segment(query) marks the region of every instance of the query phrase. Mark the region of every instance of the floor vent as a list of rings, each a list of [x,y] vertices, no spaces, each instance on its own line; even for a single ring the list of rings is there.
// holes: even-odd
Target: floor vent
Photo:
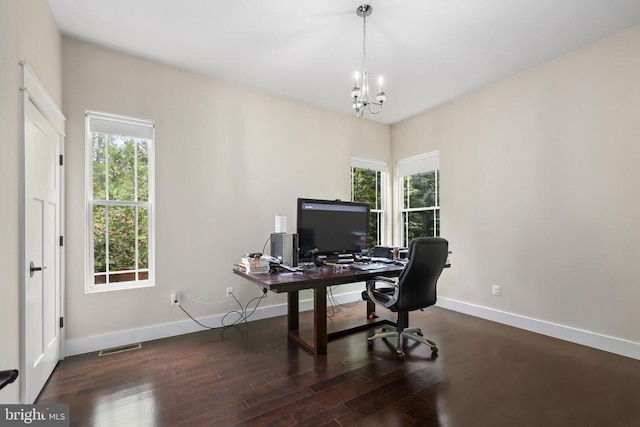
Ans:
[[[134,350],[140,349],[142,347],[141,343],[135,343],[137,344],[132,344],[121,346],[111,348],[102,350],[98,353],[98,356],[104,356]]]

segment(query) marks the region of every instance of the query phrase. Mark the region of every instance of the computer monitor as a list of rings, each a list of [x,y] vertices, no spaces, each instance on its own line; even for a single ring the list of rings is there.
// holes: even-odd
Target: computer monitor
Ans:
[[[310,199],[299,198],[297,206],[297,230],[299,245],[299,254],[301,258],[308,258],[310,251],[317,249],[317,254],[330,257],[342,254],[359,254],[367,248],[367,236],[370,219],[370,205],[366,203]]]

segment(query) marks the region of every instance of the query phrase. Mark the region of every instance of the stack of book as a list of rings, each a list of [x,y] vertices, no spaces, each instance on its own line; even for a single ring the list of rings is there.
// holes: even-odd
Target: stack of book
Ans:
[[[270,265],[268,261],[263,259],[257,258],[242,257],[240,264],[237,265],[240,270],[249,273],[269,273]]]

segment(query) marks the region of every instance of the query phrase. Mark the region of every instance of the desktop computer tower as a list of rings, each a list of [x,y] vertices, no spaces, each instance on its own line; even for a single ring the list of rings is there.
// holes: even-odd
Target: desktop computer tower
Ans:
[[[283,263],[295,267],[298,265],[298,234],[280,233],[272,233],[270,238],[271,244],[271,250],[270,254],[281,261]]]

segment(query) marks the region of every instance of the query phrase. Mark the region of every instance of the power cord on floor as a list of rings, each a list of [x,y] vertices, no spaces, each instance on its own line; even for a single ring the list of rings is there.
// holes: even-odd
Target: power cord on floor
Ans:
[[[350,309],[356,307],[361,300],[361,298],[357,300],[352,304],[343,304],[338,302],[336,298],[332,292],[334,288],[330,286],[326,289],[328,290],[327,296],[329,304],[327,314],[327,318],[331,318],[337,313],[338,313],[344,309]]]
[[[231,292],[231,295],[241,308],[242,312],[235,310],[231,311],[224,315],[221,321],[223,327],[227,328],[228,327],[233,326],[241,322],[247,323],[247,319],[255,312],[259,305],[262,300],[267,297],[266,294],[267,290],[263,288],[263,293],[261,296],[252,298],[247,304],[243,307],[239,300]],[[230,315],[236,313],[240,317],[230,324],[225,324],[225,319]],[[257,301],[255,307],[247,315],[247,311],[250,305],[253,301]]]
[[[211,327],[203,324],[193,317],[183,308],[181,304],[177,304],[178,306],[189,318],[202,327],[208,329],[216,329],[215,327]]]
[[[262,300],[267,297],[267,289],[261,288],[263,292],[261,296],[252,298],[244,307],[233,293],[230,294],[239,305],[241,311],[235,310],[230,311],[223,316],[221,322],[223,328],[234,326],[242,322],[247,323],[249,318],[254,314]],[[207,329],[216,329],[218,328],[205,325],[200,322],[196,319],[179,303],[178,306],[188,317],[200,326]],[[230,324],[225,324],[225,319],[230,315],[235,313],[240,317]],[[248,312],[250,304],[257,301],[254,308],[249,312]]]

